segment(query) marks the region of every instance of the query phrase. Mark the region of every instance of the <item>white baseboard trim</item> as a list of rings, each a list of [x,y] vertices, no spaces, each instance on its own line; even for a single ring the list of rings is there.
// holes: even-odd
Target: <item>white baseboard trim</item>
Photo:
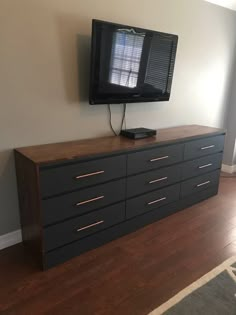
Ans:
[[[9,247],[18,243],[22,242],[22,234],[20,229],[0,236],[0,250],[4,249],[5,248]]]
[[[232,174],[236,172],[236,165],[228,165],[222,164],[222,166],[221,170],[224,172]]]

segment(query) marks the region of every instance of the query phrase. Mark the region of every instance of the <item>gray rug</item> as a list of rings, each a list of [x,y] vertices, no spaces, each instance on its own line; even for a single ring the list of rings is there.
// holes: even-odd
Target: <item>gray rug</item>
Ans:
[[[149,314],[150,315],[157,315],[161,314],[166,315],[236,315],[236,257],[232,257],[195,282],[168,301]]]

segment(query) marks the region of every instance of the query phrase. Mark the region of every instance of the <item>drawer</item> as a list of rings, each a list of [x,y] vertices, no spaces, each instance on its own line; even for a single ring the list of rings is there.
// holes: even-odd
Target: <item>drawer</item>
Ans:
[[[223,151],[224,145],[224,135],[220,135],[218,136],[210,137],[198,140],[192,141],[188,143],[185,144],[184,155],[184,159],[186,160],[195,158]]]
[[[136,195],[142,194],[152,190],[156,190],[157,189],[168,185],[173,184],[181,180],[181,166],[179,165],[174,165],[174,166],[162,168],[158,170],[155,170],[147,172],[143,174],[132,176],[127,179],[127,198],[132,197]]]
[[[214,170],[219,169],[221,168],[223,153],[219,153],[211,155],[201,158],[187,162],[182,165],[182,178],[183,180],[213,171]]]
[[[177,185],[173,185],[150,193],[148,193],[139,197],[133,198],[127,201],[126,210],[126,217],[129,218],[136,217],[134,216],[140,215],[163,206],[169,203],[179,200],[180,189],[180,185],[178,183]]]
[[[57,197],[49,198],[51,199],[42,200],[42,220],[44,225],[51,224],[74,216],[78,216],[90,211],[97,209],[102,208],[110,204],[115,203],[121,201],[125,199],[125,178],[120,180],[115,181],[108,183],[99,185],[85,189],[70,193]]]
[[[48,251],[63,245],[83,238],[87,236],[109,227],[123,221],[125,218],[125,202],[123,202],[118,204],[111,206],[105,208],[70,220],[68,220],[62,223],[56,224],[47,228],[43,230],[44,239],[45,251]]]
[[[129,175],[150,170],[159,168],[165,166],[180,162],[183,160],[183,153],[184,147],[181,143],[177,145],[174,145],[147,150],[134,153],[128,155],[128,160],[127,171]]]
[[[83,188],[93,185],[99,184],[113,179],[120,178],[126,176],[126,156],[118,156],[101,159],[93,160],[86,162],[79,162],[75,164],[47,169],[40,171],[40,181],[41,193],[43,197],[45,197],[60,193]]]
[[[181,184],[181,197],[185,197],[185,196],[199,192],[207,189],[215,185],[218,185],[219,181],[220,174],[220,170],[216,170],[218,171],[211,172],[206,174],[186,181]]]

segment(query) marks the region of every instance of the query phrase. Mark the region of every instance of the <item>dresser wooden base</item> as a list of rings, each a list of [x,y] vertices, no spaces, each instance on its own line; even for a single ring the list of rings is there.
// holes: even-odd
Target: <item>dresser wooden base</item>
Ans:
[[[65,261],[84,252],[97,247],[192,205],[217,194],[224,146],[225,131],[221,129],[192,125],[159,130],[156,137],[139,140],[133,140],[120,137],[111,137],[45,145],[16,149],[15,156],[23,242],[39,261],[42,268],[47,269]]]

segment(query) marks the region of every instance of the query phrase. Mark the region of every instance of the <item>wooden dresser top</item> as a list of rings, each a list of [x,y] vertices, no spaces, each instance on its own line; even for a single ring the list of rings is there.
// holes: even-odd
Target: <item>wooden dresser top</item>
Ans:
[[[98,155],[134,150],[138,149],[142,147],[175,143],[176,142],[200,138],[206,136],[210,136],[220,134],[225,134],[225,130],[221,129],[197,125],[187,125],[171,128],[159,129],[156,136],[144,139],[136,140],[132,140],[124,137],[118,136],[117,137],[113,136],[65,142],[18,148],[15,151],[23,155],[32,161],[37,164],[45,164],[49,163],[88,157],[95,155]]]

